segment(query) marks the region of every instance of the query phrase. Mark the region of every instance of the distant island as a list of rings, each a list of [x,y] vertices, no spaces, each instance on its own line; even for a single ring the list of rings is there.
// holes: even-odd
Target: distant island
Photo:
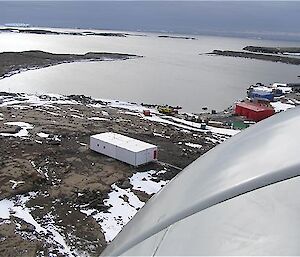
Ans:
[[[233,57],[237,57],[246,58],[260,60],[275,62],[286,63],[284,64],[300,65],[300,58],[296,56],[300,56],[300,48],[294,47],[263,47],[251,46],[247,46],[242,49],[243,51],[216,50],[207,54],[216,55]]]
[[[167,38],[178,39],[193,40],[198,40],[194,37],[179,36],[162,35],[157,36],[160,38]]]
[[[91,36],[89,35],[95,36],[124,37],[128,36],[130,34],[125,33],[113,32],[103,32],[83,31],[58,31],[42,29],[24,28],[16,27],[18,28],[0,28],[0,32],[9,32],[20,33],[37,34],[56,35],[67,35],[86,36]]]
[[[300,57],[300,47],[267,47],[251,46],[247,46],[242,49],[245,51],[262,53],[275,54],[294,55],[299,55]]]
[[[56,65],[64,63],[67,63],[83,61],[92,61],[125,60],[129,59],[143,57],[136,55],[130,54],[116,53],[94,52],[89,52],[85,54],[55,54],[41,51],[33,50],[35,51],[11,52],[4,52],[0,53],[0,79],[14,75],[23,71],[42,68]]]

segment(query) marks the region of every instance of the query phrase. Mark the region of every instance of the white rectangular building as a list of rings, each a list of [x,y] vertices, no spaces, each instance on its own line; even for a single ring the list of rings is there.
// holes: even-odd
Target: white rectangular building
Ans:
[[[129,164],[134,166],[138,166],[149,162],[156,161],[158,152],[157,146],[135,139],[120,134],[109,132],[103,133],[94,135],[90,137],[90,149],[92,150],[108,156]]]

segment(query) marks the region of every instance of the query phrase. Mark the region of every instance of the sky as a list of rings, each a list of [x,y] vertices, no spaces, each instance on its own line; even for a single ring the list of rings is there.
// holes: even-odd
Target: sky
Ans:
[[[86,28],[92,28],[135,31],[164,31],[187,34],[199,34],[203,33],[212,34],[233,34],[266,35],[270,37],[279,36],[285,34],[293,35],[298,34],[300,40],[300,2],[296,1],[271,1],[182,1],[178,2],[168,1],[49,1],[21,1],[17,2],[13,1],[0,1],[0,24],[11,23],[27,23],[33,26],[53,27]]]

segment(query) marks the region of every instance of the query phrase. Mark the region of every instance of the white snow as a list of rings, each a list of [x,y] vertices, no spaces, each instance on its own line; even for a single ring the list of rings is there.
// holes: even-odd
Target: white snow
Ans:
[[[104,204],[107,206],[113,206],[107,210],[109,212],[98,212],[97,210],[93,209],[84,210],[84,208],[88,206],[79,206],[82,208],[81,212],[87,215],[92,215],[95,219],[100,225],[102,229],[105,236],[106,241],[109,242],[113,240],[114,238],[136,213],[144,204],[144,202],[141,202],[135,194],[129,189],[122,189],[113,183],[112,187],[112,191],[108,194],[108,199],[104,200]],[[166,172],[165,170],[159,171],[159,172],[152,170],[145,172],[140,172],[136,173],[130,178],[130,182],[133,186],[133,190],[134,189],[151,194],[156,193],[169,181],[164,181],[156,182],[151,180],[154,174],[158,174]]]
[[[72,108],[68,108],[68,110],[75,112],[80,113],[80,111],[76,109]]]
[[[46,234],[46,230],[41,227],[34,219],[30,213],[30,211],[25,205],[27,201],[31,198],[35,196],[35,193],[29,193],[29,196],[23,196],[19,197],[16,201],[5,199],[1,201],[0,202],[0,218],[5,219],[9,219],[11,215],[17,217],[34,226],[37,232],[45,232]]]
[[[185,145],[195,148],[200,148],[198,149],[202,148],[202,145],[198,144],[190,143],[185,143]]]
[[[112,186],[112,192],[109,192],[108,199],[104,200],[104,204],[107,206],[111,205],[112,206],[108,211],[110,212],[102,212],[94,214],[91,214],[97,210],[80,210],[87,215],[92,215],[100,225],[105,236],[106,241],[109,242],[113,240],[114,238],[136,213],[138,209],[139,209],[145,204],[140,201],[136,195],[128,189],[122,189],[114,184]],[[128,197],[128,200],[124,199]]]
[[[108,100],[104,100],[102,101],[108,102],[108,106],[110,106],[116,108],[122,109],[126,109],[130,111],[134,111],[139,113],[143,113],[144,110],[150,110],[151,113],[158,113],[158,111],[154,108],[150,108],[137,104],[120,101],[112,100],[106,101]]]
[[[233,136],[239,133],[240,131],[241,130],[236,130],[230,129],[220,128],[209,126],[207,126],[207,130],[208,129],[213,133],[224,135]]]
[[[4,199],[0,201],[0,218],[3,219],[9,219],[10,215],[10,211],[13,207],[14,205],[12,201],[5,199]]]
[[[98,117],[91,117],[87,119],[89,120],[102,121],[107,121],[110,119]]]
[[[38,133],[37,132],[37,136],[38,136],[42,138],[48,138],[49,136],[50,135],[42,132]]]
[[[156,122],[164,123],[178,127],[186,130],[191,131],[203,132],[210,131],[213,133],[232,136],[240,132],[240,130],[227,129],[223,128],[219,128],[210,126],[206,126],[206,130],[202,129],[201,128],[201,124],[195,122],[187,121],[183,119],[172,117],[167,116],[169,117],[154,115],[151,117],[145,117],[145,119]],[[174,122],[170,121],[169,119],[171,119],[176,122]]]
[[[54,217],[48,213],[44,218],[44,219],[48,221],[46,225],[41,225],[35,220],[31,214],[31,210],[25,205],[28,201],[36,196],[36,194],[31,192],[28,196],[19,196],[12,200],[5,199],[0,201],[0,219],[4,219],[7,223],[11,216],[17,217],[30,224],[34,226],[36,232],[40,234],[41,233],[48,236],[46,237],[44,236],[49,243],[55,244],[60,254],[71,257],[76,256],[75,251],[77,250],[72,250],[70,246],[66,242],[64,236],[60,234],[60,230],[55,226]]]
[[[67,98],[61,95],[55,94],[45,94],[41,96],[29,94],[20,94],[17,96],[17,100],[15,100],[15,98],[8,96],[10,97],[3,97],[0,99],[4,102],[0,103],[0,107],[7,106],[14,106],[19,105],[21,106],[25,104],[25,105],[34,106],[42,106],[55,107],[50,104],[57,104],[68,105],[79,104],[79,103],[73,100],[67,100]]]
[[[165,138],[170,139],[170,136],[166,136],[162,134],[153,132],[153,135],[156,136]]]
[[[105,111],[100,112],[103,114],[101,115],[108,116],[110,115]]]
[[[26,182],[22,181],[9,180],[9,182],[13,184],[12,187],[13,190],[16,189],[19,184],[23,184]]]
[[[83,117],[78,115],[72,114],[71,117],[81,119],[85,119]]]
[[[141,116],[141,113],[128,111],[123,112],[124,114],[129,115],[137,116]],[[121,113],[121,112],[120,111],[120,113]]]
[[[208,141],[211,141],[213,143],[217,143],[220,141],[218,139],[207,137],[204,138]]]
[[[296,106],[291,104],[282,103],[279,101],[276,102],[271,102],[271,104],[275,110],[275,112],[286,111],[288,109],[293,108]]]
[[[28,130],[34,128],[34,126],[28,123],[24,122],[7,122],[3,124],[8,125],[21,127],[21,130],[19,132],[15,133],[0,133],[1,136],[5,136],[10,137],[10,136],[17,137],[27,137],[29,134]]]
[[[287,55],[296,56],[300,56],[300,53],[288,52],[284,52],[283,55]]]
[[[43,132],[37,133],[37,136],[43,138],[50,138],[50,134],[44,133],[45,132]],[[60,137],[58,136],[60,135],[52,135],[51,139],[55,141],[61,141]]]
[[[290,93],[294,90],[290,87],[277,87],[277,89],[279,89],[285,94]]]
[[[157,182],[150,180],[152,179],[152,175],[156,173],[156,171],[152,170],[145,172],[140,172],[136,173],[130,178],[130,182],[133,186],[133,190],[134,189],[145,192],[146,193],[150,195],[158,192],[163,186],[167,184],[167,181],[163,181]]]

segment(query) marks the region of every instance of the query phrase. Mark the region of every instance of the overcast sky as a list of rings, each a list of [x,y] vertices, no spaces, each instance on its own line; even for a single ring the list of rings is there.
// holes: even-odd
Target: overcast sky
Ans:
[[[294,33],[300,34],[300,1],[289,2],[267,1],[263,2],[259,1],[237,1],[231,2],[225,1],[183,1],[179,2],[161,1],[149,1],[145,2],[137,1],[94,1],[90,2],[82,1],[58,1],[54,2],[38,1],[34,2],[26,1],[17,2],[11,1],[2,1],[0,4],[0,24],[11,23],[28,23],[34,26],[95,28],[121,30],[166,31],[182,33],[222,32],[227,33],[264,33],[271,34]]]

